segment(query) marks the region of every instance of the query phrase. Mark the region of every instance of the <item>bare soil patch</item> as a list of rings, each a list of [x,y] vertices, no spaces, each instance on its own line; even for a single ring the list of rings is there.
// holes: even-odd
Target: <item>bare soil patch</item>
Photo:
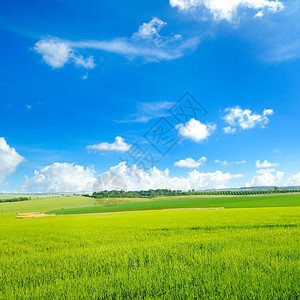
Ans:
[[[32,212],[30,213],[21,213],[15,218],[30,218],[41,217],[56,216],[53,214],[48,214],[42,213]]]

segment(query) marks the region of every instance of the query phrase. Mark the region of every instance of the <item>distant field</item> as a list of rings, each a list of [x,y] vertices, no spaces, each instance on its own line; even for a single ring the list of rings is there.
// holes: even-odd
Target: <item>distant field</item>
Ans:
[[[0,194],[0,199],[9,199],[21,197],[27,197],[32,199],[36,199],[47,198],[61,197],[61,195],[55,194]]]
[[[11,215],[0,215],[0,299],[299,299],[300,265],[299,259],[300,239],[300,207],[287,208],[258,208],[217,210],[149,211],[61,216],[20,220]]]
[[[44,212],[57,209],[74,207],[87,206],[91,203],[91,199],[86,197],[80,196],[73,196],[57,197],[57,195],[53,198],[48,198],[48,194],[46,198],[39,197],[39,199],[34,199],[21,202],[4,203],[0,203],[0,213],[6,213],[27,212]]]
[[[68,208],[50,211],[50,213],[61,214],[75,214],[90,213],[113,212],[123,211],[146,210],[168,209],[177,208],[206,208],[210,207],[239,208],[268,207],[277,207],[300,206],[300,194],[294,195],[274,195],[252,196],[232,196],[228,197],[204,196],[192,196],[170,197],[158,198],[153,200],[145,199],[133,199],[129,199],[123,202],[119,199],[115,199],[109,198],[101,204],[93,206],[87,206]]]
[[[92,198],[80,196],[69,196],[49,198],[44,198],[34,199],[21,202],[5,203],[0,203],[0,214],[6,213],[10,214],[36,212],[46,212],[58,214],[73,214],[115,212],[141,210],[175,209],[178,208],[211,208],[215,207],[234,208],[269,207],[277,207],[300,206],[300,194],[291,195],[285,194],[277,194],[275,195],[225,196],[190,196],[168,197],[161,197],[153,199],[145,198],[123,198],[125,199],[115,198],[99,199],[95,200]]]

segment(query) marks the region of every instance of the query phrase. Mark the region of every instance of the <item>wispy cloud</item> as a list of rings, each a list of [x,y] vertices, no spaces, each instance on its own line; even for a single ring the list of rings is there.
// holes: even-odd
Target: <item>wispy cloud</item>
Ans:
[[[247,162],[246,160],[238,161],[225,161],[227,160],[222,161],[217,159],[216,158],[215,163],[220,164],[224,166],[227,166],[235,164],[237,165],[246,164]]]
[[[285,42],[280,42],[273,48],[272,53],[269,54],[271,55],[266,55],[268,61],[272,62],[279,63],[290,60],[296,59],[300,57],[300,39],[293,40],[287,39],[285,39]]]
[[[126,119],[122,120],[115,120],[115,122],[120,123],[146,123],[152,119],[161,117],[165,117],[169,115],[171,113],[167,112],[174,103],[173,102],[165,101],[161,101],[159,102],[144,102],[138,103],[137,107],[137,111],[136,113],[129,116]]]
[[[280,63],[291,60],[300,59],[300,25],[299,21],[300,5],[300,1],[285,1],[285,8],[277,18],[258,18],[261,19],[257,23],[259,27],[254,29],[250,35],[253,40],[259,42],[262,52],[258,57],[263,61],[269,63]],[[259,29],[260,34],[256,34]]]
[[[56,37],[47,37],[42,39],[35,44],[34,50],[41,55],[44,62],[54,68],[60,68],[69,63],[74,63],[76,66],[88,69],[94,68],[95,64],[93,56],[85,58],[78,52],[81,49],[100,50],[106,52],[114,53],[125,57],[129,59],[135,59],[139,58],[147,62],[155,62],[173,60],[181,57],[189,52],[194,51],[197,47],[200,41],[199,37],[184,39],[179,35],[163,36],[159,34],[160,30],[167,24],[159,19],[155,17],[148,23],[145,23],[140,26],[137,32],[128,38],[117,38],[110,40],[101,40],[73,41],[60,39]]]

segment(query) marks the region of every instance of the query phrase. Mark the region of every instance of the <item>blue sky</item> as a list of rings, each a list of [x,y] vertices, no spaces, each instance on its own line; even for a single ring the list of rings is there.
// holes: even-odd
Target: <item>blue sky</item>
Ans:
[[[0,13],[1,55],[0,93],[0,191],[46,192],[77,191],[110,188],[145,189],[158,187],[203,189],[252,185],[300,185],[299,130],[300,90],[299,77],[300,38],[299,5],[296,1],[238,0],[221,1],[217,0],[116,1],[57,1],[3,2]],[[161,117],[169,121],[180,140],[164,157],[142,137]],[[168,111],[186,92],[190,92],[208,111],[206,116],[198,116],[181,124]],[[137,170],[129,160],[130,152],[137,143],[158,162],[147,168],[138,164]],[[128,159],[127,165],[121,162]]]

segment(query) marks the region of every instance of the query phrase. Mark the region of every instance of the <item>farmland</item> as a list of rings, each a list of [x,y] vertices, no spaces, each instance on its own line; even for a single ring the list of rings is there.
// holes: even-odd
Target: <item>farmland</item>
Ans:
[[[10,199],[12,198],[25,197],[33,199],[43,199],[48,198],[61,197],[61,195],[53,194],[8,194],[0,193],[0,200]]]
[[[203,196],[149,199],[125,199],[124,201],[109,199],[91,206],[86,197],[68,197],[30,200],[19,203],[1,203],[0,210],[8,212],[0,215],[0,299],[158,299],[192,299],[196,298],[227,299],[299,299],[300,295],[299,283],[300,277],[299,251],[300,247],[300,210],[299,195],[269,195],[267,196],[213,197]],[[60,211],[63,206],[68,214],[42,218],[16,219],[15,211]],[[173,207],[183,207],[184,203],[189,207],[226,207],[220,210],[161,210]],[[109,212],[81,214],[88,208],[108,207],[126,207],[121,209]],[[78,214],[69,214],[73,210]]]
[[[230,208],[240,208],[263,207],[299,206],[300,206],[300,194],[288,195],[240,196],[219,197],[205,196],[193,196],[171,197],[161,197],[154,200],[144,199],[128,199],[125,201],[110,198],[101,202],[97,205],[91,206],[92,205],[65,209],[54,210],[49,213],[64,214],[87,213],[112,212],[123,211],[146,210],[167,209],[190,208],[215,208],[219,207]]]
[[[91,202],[88,198],[80,196],[60,197],[54,196],[56,197],[49,197],[44,196],[44,197],[40,196],[39,198],[32,198],[31,200],[20,202],[4,203],[0,203],[0,213],[7,213],[28,212],[45,212],[49,210],[53,210],[55,209],[75,207],[86,206]]]

